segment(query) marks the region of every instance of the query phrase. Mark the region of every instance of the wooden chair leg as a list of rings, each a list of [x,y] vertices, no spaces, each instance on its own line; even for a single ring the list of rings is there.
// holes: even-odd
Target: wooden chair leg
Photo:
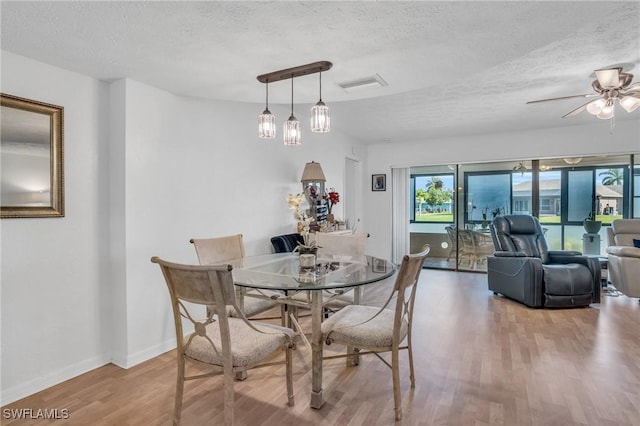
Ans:
[[[407,351],[408,351],[409,366],[410,370],[410,374],[411,388],[415,388],[415,374],[413,358],[412,347],[411,338],[411,334],[409,333],[407,341],[408,345]]]
[[[233,426],[234,422],[234,377],[232,369],[230,368],[227,370],[225,367],[224,378],[224,410],[225,426]]]
[[[288,406],[294,406],[295,404],[294,398],[293,383],[293,359],[292,348],[287,347],[286,352],[286,382],[288,401]]]
[[[183,357],[178,353],[177,360],[178,366],[175,399],[174,417],[173,422],[174,426],[179,426],[181,419],[181,412],[183,396],[184,386],[185,365],[185,361]]]
[[[392,350],[392,375],[394,398],[394,402],[395,416],[396,420],[402,420],[402,408],[400,386],[399,365],[399,361],[398,350]]]

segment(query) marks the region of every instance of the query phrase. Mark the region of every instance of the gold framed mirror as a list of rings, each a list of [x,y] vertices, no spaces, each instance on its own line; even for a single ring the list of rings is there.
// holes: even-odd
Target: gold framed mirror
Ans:
[[[2,218],[64,217],[64,206],[63,107],[1,93],[0,130],[0,209]]]

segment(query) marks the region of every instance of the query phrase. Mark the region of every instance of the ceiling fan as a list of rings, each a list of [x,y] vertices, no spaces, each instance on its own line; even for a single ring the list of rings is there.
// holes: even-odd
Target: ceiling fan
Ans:
[[[595,70],[596,79],[592,83],[592,88],[597,93],[576,95],[530,101],[527,104],[576,98],[584,98],[597,97],[597,99],[592,100],[565,114],[562,118],[574,116],[586,109],[591,114],[601,119],[610,119],[614,117],[615,100],[629,113],[637,109],[640,105],[640,81],[632,84],[633,74],[623,72],[623,68],[617,66],[610,68]]]

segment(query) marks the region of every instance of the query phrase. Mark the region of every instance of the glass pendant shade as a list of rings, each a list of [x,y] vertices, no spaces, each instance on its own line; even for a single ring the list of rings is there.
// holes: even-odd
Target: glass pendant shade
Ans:
[[[275,116],[269,111],[268,106],[268,79],[265,84],[266,98],[265,105],[265,109],[259,117],[258,122],[258,126],[259,138],[264,139],[273,139],[276,135],[276,131]]]
[[[636,97],[629,95],[620,98],[619,102],[622,108],[623,108],[629,113],[630,113],[636,110],[640,105],[640,99]]]
[[[586,108],[589,113],[593,115],[598,115],[602,110],[606,104],[606,102],[604,99],[600,98],[600,99],[595,100],[587,104]]]
[[[285,146],[297,146],[301,145],[301,139],[300,124],[296,117],[294,116],[293,111],[293,74],[291,80],[291,114],[289,118],[283,125],[283,141]]]
[[[301,145],[300,123],[293,114],[289,118],[283,125],[283,140],[285,146],[297,146]]]
[[[328,107],[320,100],[316,105],[311,108],[311,116],[310,121],[311,127],[311,131],[315,133],[325,133],[330,131],[330,111]]]
[[[276,129],[275,116],[266,108],[263,113],[259,117],[258,122],[259,138],[264,139],[274,139],[276,135]]]
[[[613,103],[610,98],[606,103],[606,104],[602,109],[596,116],[600,119],[609,119],[613,118],[614,114],[614,107]]]
[[[310,123],[311,131],[315,133],[325,133],[330,131],[330,113],[329,109],[326,105],[322,100],[322,71],[319,74],[319,100],[316,105],[311,108],[311,112]]]

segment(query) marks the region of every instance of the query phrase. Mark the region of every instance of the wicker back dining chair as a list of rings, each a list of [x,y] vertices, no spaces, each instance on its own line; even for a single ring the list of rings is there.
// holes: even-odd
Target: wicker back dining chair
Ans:
[[[392,369],[395,415],[396,420],[400,420],[402,416],[402,410],[399,369],[399,350],[407,349],[409,362],[411,387],[415,389],[415,375],[413,362],[412,341],[412,322],[415,298],[418,281],[424,262],[430,250],[430,246],[426,244],[420,253],[404,256],[398,271],[393,289],[386,302],[381,308],[362,305],[349,305],[328,318],[321,325],[322,337],[326,344],[339,343],[347,346],[347,355],[339,355],[339,357],[350,356],[350,348],[355,348],[359,355],[374,354]],[[381,352],[391,352],[391,365],[380,356]],[[395,309],[388,308],[395,296]]]
[[[246,372],[247,369],[275,364],[263,362],[278,350],[285,350],[285,361],[280,362],[286,365],[286,383],[289,406],[294,405],[292,366],[292,350],[295,346],[293,340],[294,334],[291,329],[265,323],[251,322],[244,316],[236,303],[234,284],[231,265],[185,265],[168,262],[157,257],[152,257],[151,262],[159,264],[164,276],[169,291],[175,326],[177,345],[177,364],[178,368],[175,400],[174,425],[180,424],[184,385],[184,381],[219,375],[224,375],[224,413],[225,425],[232,425],[234,420],[234,375]],[[187,361],[196,361],[214,367],[210,373],[187,376],[185,369]],[[215,306],[216,315],[209,309],[204,319],[199,319],[205,306]],[[240,313],[238,318],[228,317],[226,307],[230,307]],[[183,327],[183,320],[191,329],[189,333]]]
[[[222,264],[234,260],[244,258],[245,253],[242,233],[228,236],[200,239],[191,239],[190,242],[194,245],[200,265]],[[244,297],[242,306],[244,314],[248,317],[252,317],[268,310],[276,306],[278,303],[268,299],[273,294],[263,294],[257,295],[262,297],[251,297],[257,290],[247,290],[248,297]],[[231,316],[236,316],[235,311],[231,308],[227,314]]]

